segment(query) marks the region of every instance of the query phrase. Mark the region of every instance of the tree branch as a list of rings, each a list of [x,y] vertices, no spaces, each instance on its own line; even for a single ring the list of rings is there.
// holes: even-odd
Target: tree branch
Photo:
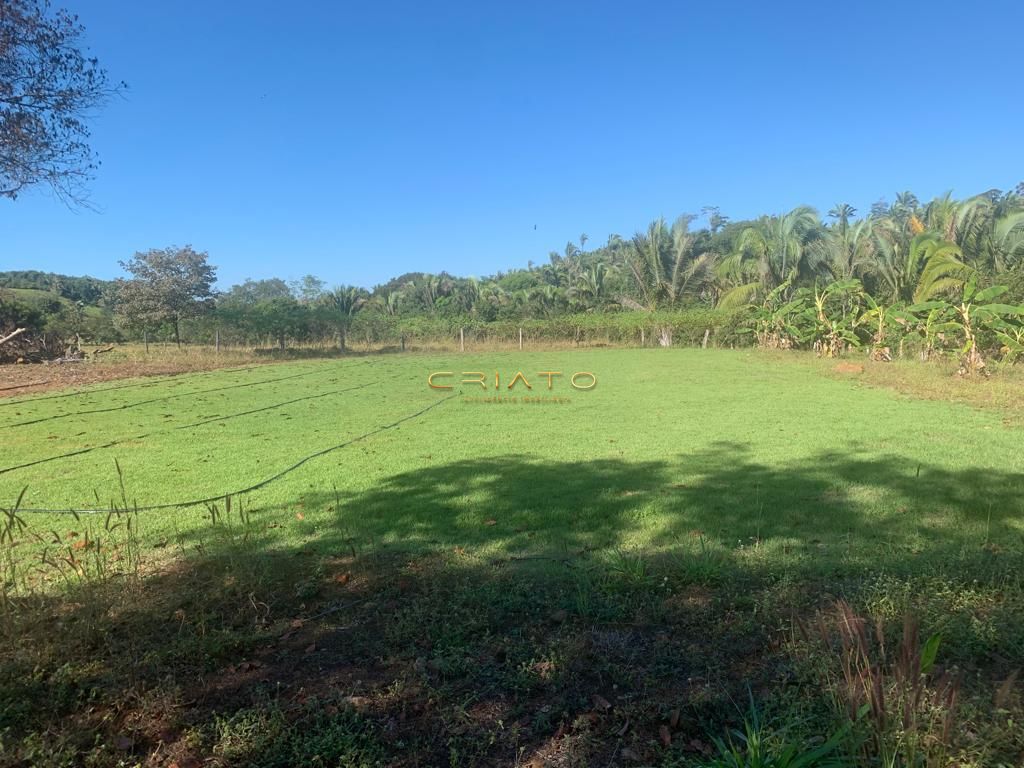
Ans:
[[[6,336],[0,339],[0,346],[28,330],[25,328],[18,328],[13,332]]]

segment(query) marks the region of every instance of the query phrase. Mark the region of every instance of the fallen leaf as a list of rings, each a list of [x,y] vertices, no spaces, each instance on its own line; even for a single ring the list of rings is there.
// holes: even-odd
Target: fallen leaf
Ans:
[[[659,726],[659,736],[664,746],[667,747],[671,745],[672,737],[668,727],[664,725]]]
[[[594,705],[594,708],[603,711],[610,710],[612,706],[605,698],[598,694],[594,694],[592,697],[592,701]]]
[[[498,522],[494,519],[489,519],[485,521],[485,525],[490,526],[494,526]]]
[[[305,519],[304,513],[298,511],[295,515],[296,520],[297,520],[301,521]]]
[[[290,624],[291,628],[296,629],[301,629],[304,625],[305,621],[301,618],[297,618],[292,620]]]
[[[308,654],[312,653],[316,651],[317,647],[315,643],[311,643],[310,645],[305,648],[305,653]]]
[[[554,611],[551,615],[551,620],[556,623],[561,623],[565,622],[568,618],[568,612],[562,609]]]
[[[678,725],[680,717],[680,711],[678,708],[671,711],[669,717],[669,721],[671,728],[676,728]]]
[[[335,582],[341,585],[345,585],[350,581],[351,577],[351,572],[344,572],[346,573],[337,574],[333,577]]]
[[[640,761],[641,757],[637,751],[629,747],[624,747],[621,751],[621,756],[624,760],[635,761]]]

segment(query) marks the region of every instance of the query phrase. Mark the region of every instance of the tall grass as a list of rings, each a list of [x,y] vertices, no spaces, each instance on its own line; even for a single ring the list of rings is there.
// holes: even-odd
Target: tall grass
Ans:
[[[898,641],[890,641],[881,620],[871,621],[857,614],[845,600],[838,600],[831,614],[821,614],[813,627],[796,622],[805,640],[816,634],[828,651],[823,659],[836,659],[837,665],[824,665],[824,676],[837,706],[856,727],[857,748],[864,764],[896,768],[901,767],[944,768],[957,762],[953,749],[961,681],[955,673],[943,669],[937,663],[942,638],[939,633],[931,634],[922,643],[918,619],[910,614],[906,614]]]

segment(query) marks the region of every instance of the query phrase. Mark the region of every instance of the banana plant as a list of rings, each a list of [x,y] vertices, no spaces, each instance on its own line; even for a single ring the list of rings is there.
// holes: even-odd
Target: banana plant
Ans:
[[[803,340],[804,334],[799,323],[800,316],[807,308],[805,295],[800,291],[790,300],[785,300],[784,296],[791,286],[791,280],[787,280],[768,293],[760,305],[754,308],[750,326],[742,331],[753,333],[760,348],[788,349],[799,344]]]
[[[959,349],[961,375],[972,375],[976,373],[985,373],[986,364],[978,343],[979,334],[990,332],[994,334],[1003,333],[1012,339],[1012,333],[1017,326],[1010,321],[1024,317],[1024,308],[992,301],[1008,291],[1007,286],[993,286],[982,289],[978,288],[976,279],[972,276],[965,283],[961,300],[955,304],[942,300],[925,302],[912,306],[909,311],[916,314],[925,314],[931,332],[937,335],[947,331],[957,334],[962,342]]]
[[[897,329],[901,331],[910,326],[913,316],[908,312],[898,307],[885,305],[878,302],[869,294],[864,293],[863,297],[867,307],[861,317],[861,323],[872,329],[870,339],[872,360],[891,361],[892,357],[891,347],[889,341],[890,332]]]
[[[858,334],[862,315],[860,311],[864,295],[863,287],[858,279],[848,279],[831,283],[820,289],[816,286],[813,291],[806,294],[810,297],[811,303],[803,312],[803,324],[806,329],[804,335],[819,356],[838,357],[848,349],[861,346],[861,339]]]
[[[1010,364],[1015,363],[1017,359],[1024,355],[1024,325],[1014,326],[1007,324],[1007,328],[995,330],[995,335],[1002,345],[1001,352],[1003,362]]]

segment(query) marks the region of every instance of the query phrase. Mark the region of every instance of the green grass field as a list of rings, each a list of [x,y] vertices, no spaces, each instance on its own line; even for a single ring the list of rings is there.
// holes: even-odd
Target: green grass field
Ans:
[[[160,754],[182,765],[214,755],[223,764],[289,765],[318,753],[330,765],[601,764],[702,765],[712,757],[712,737],[747,716],[747,701],[801,725],[775,738],[816,739],[838,729],[835,666],[796,629],[829,614],[838,597],[898,639],[907,615],[921,622],[921,637],[940,633],[942,667],[963,673],[959,728],[942,750],[969,765],[1012,765],[1024,752],[1019,692],[1003,684],[1023,662],[1024,432],[1006,411],[909,397],[786,358],[739,351],[679,349],[366,357],[289,363],[100,385],[90,390],[0,400],[0,499],[12,506],[24,488],[19,517],[28,527],[11,551],[18,582],[35,596],[10,601],[4,691],[13,703],[0,712],[1,744],[46,765],[89,754],[96,765]],[[475,402],[496,392],[466,385],[442,392],[426,386],[430,371],[500,371],[503,397],[561,398],[563,402]],[[123,498],[139,509],[129,541],[105,514]],[[66,626],[68,610],[81,612],[73,651],[53,644]],[[569,387],[572,371],[593,371],[598,385],[587,392]],[[517,370],[527,375],[534,390],[504,388]],[[107,732],[102,745],[82,746],[81,730]],[[140,672],[110,671],[114,659],[135,659]],[[850,736],[849,754],[882,754]],[[184,708],[179,715],[153,713],[169,700]],[[562,371],[550,392],[540,371]],[[75,548],[87,530],[100,547]]]
[[[314,452],[358,440],[306,463],[243,500],[253,510],[302,509],[306,524],[293,534],[320,540],[343,528],[356,538],[417,549],[459,545],[493,553],[589,547],[669,548],[695,530],[725,546],[757,539],[767,548],[807,554],[827,548],[829,559],[871,560],[882,547],[896,555],[929,547],[971,546],[1021,535],[1024,433],[1003,424],[1000,413],[917,400],[811,374],[804,369],[747,353],[649,350],[515,355],[370,358],[289,364],[98,387],[96,391],[0,401],[0,428],[4,435],[0,497],[11,503],[25,487],[24,508],[93,509],[121,496],[114,461],[120,464],[130,502],[144,507],[232,494],[284,470]],[[428,388],[426,374],[435,371],[488,371],[488,390],[464,384],[449,393]],[[147,529],[187,528],[206,515],[202,507],[144,512]],[[549,391],[537,371],[594,371],[599,383],[592,391],[576,391],[562,375]],[[464,400],[494,395],[493,371],[502,372],[501,396],[561,397],[564,403],[478,403]],[[507,390],[507,382],[521,369],[535,388]],[[411,416],[398,426],[360,440],[363,435]]]

